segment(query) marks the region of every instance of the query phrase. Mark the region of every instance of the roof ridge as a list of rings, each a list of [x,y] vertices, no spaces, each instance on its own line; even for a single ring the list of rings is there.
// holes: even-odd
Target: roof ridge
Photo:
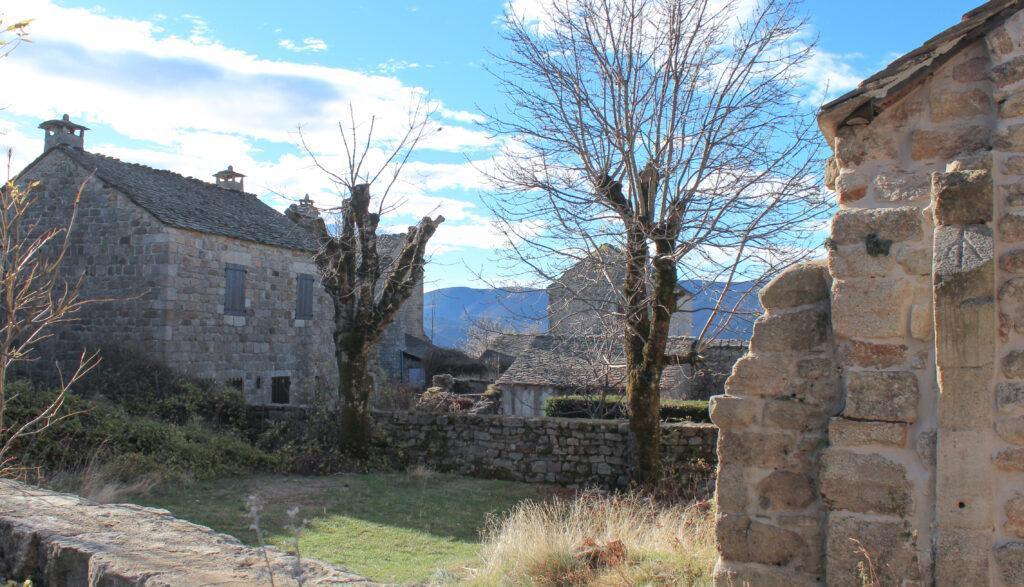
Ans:
[[[211,187],[216,188],[225,192],[243,194],[259,198],[255,193],[225,188],[214,183],[166,169],[154,167],[140,163],[123,160],[119,158],[94,151],[90,151],[83,149],[78,149],[65,144],[59,144],[56,147],[80,152],[114,162],[139,168],[159,173],[166,174],[185,180],[198,183],[205,187]]]

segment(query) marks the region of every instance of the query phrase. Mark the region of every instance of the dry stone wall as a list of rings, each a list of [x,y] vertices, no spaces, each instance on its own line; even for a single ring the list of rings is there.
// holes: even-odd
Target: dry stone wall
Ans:
[[[627,423],[622,421],[412,412],[379,412],[373,418],[384,450],[395,460],[405,465],[422,464],[436,470],[467,475],[529,482],[550,483],[573,487],[626,487],[630,479],[632,447]],[[717,430],[712,424],[662,424],[661,435],[663,467],[674,472],[683,487],[703,494],[714,467]]]
[[[903,84],[900,93],[871,106],[870,115],[825,130],[834,152],[825,179],[838,195],[839,209],[832,222],[826,273],[822,265],[798,266],[765,288],[762,299],[767,312],[756,324],[749,354],[737,364],[722,396],[714,399],[711,419],[722,428],[719,440],[718,583],[861,585],[860,566],[870,558],[882,585],[1024,585],[1024,189],[1024,13],[1017,8],[977,38],[962,41],[915,84]],[[771,406],[787,396],[798,399],[783,418],[771,417]],[[816,360],[827,375],[809,382],[800,365]],[[812,273],[820,277],[816,296],[801,286]],[[823,312],[828,326],[816,331]]]
[[[0,580],[30,580],[37,585],[64,586],[96,585],[113,586],[219,585],[230,586],[264,586],[273,583],[265,568],[268,559],[280,586],[284,577],[293,577],[296,559],[271,548],[266,549],[267,560],[257,549],[242,545],[238,540],[205,527],[174,518],[165,510],[129,505],[100,505],[76,496],[43,490],[0,478]],[[307,585],[372,584],[363,578],[319,561],[303,559],[301,569]]]

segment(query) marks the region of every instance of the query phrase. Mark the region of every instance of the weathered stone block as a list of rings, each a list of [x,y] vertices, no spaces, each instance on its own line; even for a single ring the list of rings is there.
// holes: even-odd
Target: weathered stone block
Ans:
[[[916,207],[897,207],[895,208],[867,209],[845,209],[838,212],[833,219],[831,237],[836,244],[863,244],[869,235],[873,235],[880,239],[896,242],[919,239],[922,234],[922,212]]]
[[[935,173],[932,177],[932,190],[934,218],[937,225],[980,224],[992,221],[993,199],[993,186],[990,173],[986,170],[971,170],[946,173]]]
[[[939,472],[950,471],[956,474],[939,474],[936,479],[936,509],[937,522],[940,526],[979,530],[990,529],[994,512],[993,503],[992,471],[991,464],[977,456],[988,451],[989,430],[952,430],[939,427],[937,438],[936,468]]]
[[[717,449],[719,462],[738,465],[761,467],[781,467],[792,461],[791,455],[796,452],[796,440],[792,435],[779,432],[745,431],[724,429],[719,432]]]
[[[894,247],[895,251],[894,255],[897,263],[910,275],[926,276],[931,274],[932,266],[932,252],[931,248],[917,247],[911,246],[906,243],[902,243]]]
[[[770,565],[784,565],[800,557],[806,545],[801,537],[796,533],[779,527],[754,520],[747,516],[739,514],[726,514],[719,516],[716,522],[716,535],[718,550],[723,557],[731,561],[752,562]]]
[[[711,397],[709,410],[711,421],[720,428],[736,428],[747,427],[754,423],[761,410],[761,401],[756,399],[726,395]]]
[[[879,585],[906,585],[908,581],[916,581],[922,577],[916,553],[915,539],[911,528],[905,522],[869,520],[854,516],[831,513],[829,517],[826,544],[827,555],[826,560],[829,587],[862,587],[858,564],[868,564],[860,550],[861,546],[866,551],[879,575]]]
[[[763,510],[800,510],[812,504],[816,499],[816,491],[813,480],[806,475],[792,471],[778,470],[765,477],[757,486],[757,491],[759,507]]]
[[[754,563],[743,563],[719,559],[714,571],[714,584],[730,586],[785,587],[818,587],[820,583],[819,577],[798,572],[791,569]]]
[[[848,168],[860,166],[867,157],[882,159],[897,159],[899,152],[893,136],[889,133],[874,132],[874,128],[849,126],[838,129],[834,145],[834,152],[841,168]]]
[[[936,532],[936,559],[935,563],[936,585],[989,585],[989,555],[991,547],[991,533],[958,528],[939,528]]]
[[[983,56],[973,58],[955,65],[952,70],[952,77],[956,82],[965,83],[988,80],[989,79],[990,69],[989,57]]]
[[[992,402],[987,399],[994,373],[992,364],[980,367],[940,367],[938,375],[940,390],[938,409],[938,421],[940,427],[950,430],[975,430],[987,427],[991,421],[992,413]]]
[[[998,293],[1000,321],[1018,334],[1024,334],[1024,276],[1007,280],[1000,287]]]
[[[758,319],[755,323],[749,349],[753,353],[798,351],[811,350],[824,343],[828,337],[828,314],[819,308],[784,314],[767,314]]]
[[[840,172],[840,169],[837,161],[835,157],[829,157],[826,161],[824,176],[824,185],[831,190],[836,190],[836,180]]]
[[[1004,376],[1010,379],[1024,379],[1024,351],[1009,351],[1002,359],[1002,372]]]
[[[1001,451],[996,455],[994,460],[997,468],[1002,471],[1009,472],[1024,472],[1024,448],[1009,448]]]
[[[845,338],[860,338],[866,333],[877,339],[904,338],[907,332],[907,325],[912,289],[910,284],[904,280],[890,280],[865,279],[861,280],[836,280],[833,289],[832,320],[835,336]]]
[[[1024,494],[1017,493],[1014,497],[1007,501],[1005,508],[1006,522],[1004,526],[1006,533],[1018,538],[1024,538]]]
[[[837,279],[845,279],[865,277],[883,277],[891,273],[896,263],[895,255],[887,255],[869,254],[863,242],[858,244],[837,246],[830,250],[828,257],[829,268],[833,276]]]
[[[955,91],[935,92],[930,96],[931,117],[933,121],[942,122],[954,119],[989,115],[993,110],[992,101],[988,93],[980,89],[972,89],[965,91]]]
[[[1024,383],[1016,382],[1008,382],[1004,383],[999,383],[996,388],[996,405],[999,410],[1011,413],[1019,413],[1024,412]]]
[[[917,377],[913,372],[903,371],[856,371],[847,373],[847,403],[843,415],[849,418],[864,420],[876,420],[896,422],[914,422],[917,417],[917,407],[919,396]]]
[[[734,366],[732,373],[725,383],[726,392],[730,395],[739,396],[748,396],[771,397],[785,394],[790,392],[794,379],[793,366],[782,358],[768,354],[763,356],[752,354],[748,354],[741,358]]]
[[[1003,201],[1007,207],[1020,207],[1024,206],[1024,185],[1013,183],[1015,184],[1003,185],[997,186],[997,197]]]
[[[873,183],[873,193],[878,201],[885,202],[900,203],[920,201],[925,201],[929,199],[931,192],[931,179],[926,173],[886,173],[877,175]]]
[[[1009,443],[1019,445],[1024,445],[1024,417],[1020,416],[1010,416],[997,419],[995,423],[995,430],[999,437]]]
[[[935,229],[934,250],[934,271],[937,285],[965,274],[984,269],[993,260],[993,239],[991,230],[985,225],[971,225],[967,226],[940,226]],[[988,275],[979,274],[973,278],[977,284],[976,291],[992,291],[988,287],[981,285],[988,282]],[[958,286],[957,290],[963,290],[964,286]],[[1022,226],[1024,226],[1024,217],[1022,217]]]
[[[804,431],[821,431],[824,427],[828,414],[823,406],[819,403],[806,403],[795,398],[784,397],[779,399],[770,400],[765,403],[764,410],[764,419],[765,425],[785,430]]]
[[[994,145],[999,150],[1010,152],[1020,152],[1024,151],[1024,124],[1009,125],[1003,130],[995,136]]]
[[[1005,87],[1024,79],[1024,56],[1019,56],[994,66],[991,73],[993,82],[1000,88]]]
[[[999,104],[999,115],[1003,118],[1015,118],[1024,116],[1024,95],[1019,94],[1015,94],[1008,97]]]
[[[1001,576],[1003,581],[1007,587],[1024,587],[1024,542],[1011,542],[999,546],[994,549],[994,557]]]
[[[949,160],[961,153],[976,151],[988,146],[987,138],[989,134],[986,128],[982,126],[964,126],[953,129],[943,130],[915,130],[911,136],[911,156],[914,161],[929,160]]]
[[[720,463],[716,477],[715,495],[718,511],[724,513],[740,513],[746,510],[748,503],[748,486],[744,467],[728,463]]]
[[[1000,235],[1006,241],[1014,243],[1024,241],[1024,211],[1012,210],[1005,213],[1000,219],[998,225]]]
[[[825,451],[821,463],[821,487],[822,497],[831,509],[863,513],[903,516],[910,512],[912,505],[912,487],[907,478],[905,467],[879,455],[854,453],[846,450],[831,448]]]
[[[797,264],[783,272],[764,287],[758,294],[762,305],[768,310],[789,308],[816,303],[828,300],[830,291],[831,279],[825,266],[817,262]]]
[[[830,445],[837,448],[867,446],[906,447],[908,426],[902,423],[859,421],[838,417],[830,419],[828,435]]]
[[[1002,271],[1013,274],[1020,275],[1024,275],[1024,249],[1015,249],[1003,253],[999,258],[999,266]]]
[[[840,364],[850,367],[867,367],[879,369],[885,369],[902,364],[906,361],[907,348],[906,344],[877,344],[856,340],[846,340],[841,343],[837,353]]]
[[[1002,162],[1002,169],[1004,174],[1009,175],[1020,175],[1024,174],[1024,156],[1015,155],[1004,158]]]

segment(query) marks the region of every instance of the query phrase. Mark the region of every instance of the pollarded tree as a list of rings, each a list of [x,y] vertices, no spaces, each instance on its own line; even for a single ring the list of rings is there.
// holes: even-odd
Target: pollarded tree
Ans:
[[[726,317],[736,308],[725,303],[730,285],[739,281],[761,283],[782,268],[806,256],[829,204],[817,182],[819,143],[800,77],[813,49],[801,39],[804,23],[793,0],[546,0],[540,17],[529,20],[510,11],[503,22],[509,52],[498,56],[497,75],[510,107],[491,116],[489,128],[506,139],[507,151],[491,173],[497,190],[489,202],[511,243],[512,260],[548,282],[579,261],[608,258],[601,250],[621,251],[603,273],[619,289],[615,306],[624,348],[626,387],[640,482],[652,482],[659,477],[659,382],[666,363],[693,361],[700,350],[673,357],[666,354],[671,318],[677,307],[680,282],[710,285],[713,296],[707,310]],[[699,330],[698,343],[723,325],[723,320],[710,320]]]
[[[375,348],[380,338],[423,277],[427,243],[444,220],[443,216],[425,217],[407,231],[396,255],[390,250],[380,252],[381,239],[378,230],[382,214],[389,211],[388,195],[413,151],[430,132],[432,111],[427,103],[419,101],[410,112],[409,123],[403,135],[382,154],[373,139],[376,117],[371,117],[364,137],[360,140],[355,114],[350,110],[350,126],[339,125],[346,157],[344,173],[336,173],[323,166],[307,146],[306,151],[347,197],[338,209],[328,211],[332,224],[331,229],[322,218],[307,218],[290,208],[289,217],[312,230],[321,247],[315,257],[326,290],[332,299],[335,312],[335,352],[339,373],[339,398],[342,402],[341,432],[346,449],[356,454],[365,453],[370,437],[369,401],[375,386],[370,370]],[[379,197],[371,198],[371,187],[378,182],[383,184]],[[371,171],[367,170],[376,154],[382,162]]]

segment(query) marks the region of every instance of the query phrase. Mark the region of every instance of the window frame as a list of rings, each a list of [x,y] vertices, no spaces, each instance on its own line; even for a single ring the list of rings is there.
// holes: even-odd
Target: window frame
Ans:
[[[223,312],[225,315],[238,316],[246,316],[246,282],[247,270],[245,266],[231,263],[225,263],[225,292],[223,302]],[[232,279],[232,275],[240,275],[238,287],[239,291],[237,295],[233,296]],[[236,307],[233,302],[240,304]],[[235,296],[241,299],[234,300]]]
[[[298,274],[296,280],[296,303],[294,311],[294,318],[297,320],[311,320],[314,316],[314,304],[315,276],[308,274]]]
[[[290,397],[291,377],[288,375],[283,375],[279,376],[271,376],[271,388],[270,403],[277,405],[287,405],[291,404]],[[283,382],[283,395],[284,401],[278,401],[281,397],[274,394],[279,391],[278,384],[279,382]]]

